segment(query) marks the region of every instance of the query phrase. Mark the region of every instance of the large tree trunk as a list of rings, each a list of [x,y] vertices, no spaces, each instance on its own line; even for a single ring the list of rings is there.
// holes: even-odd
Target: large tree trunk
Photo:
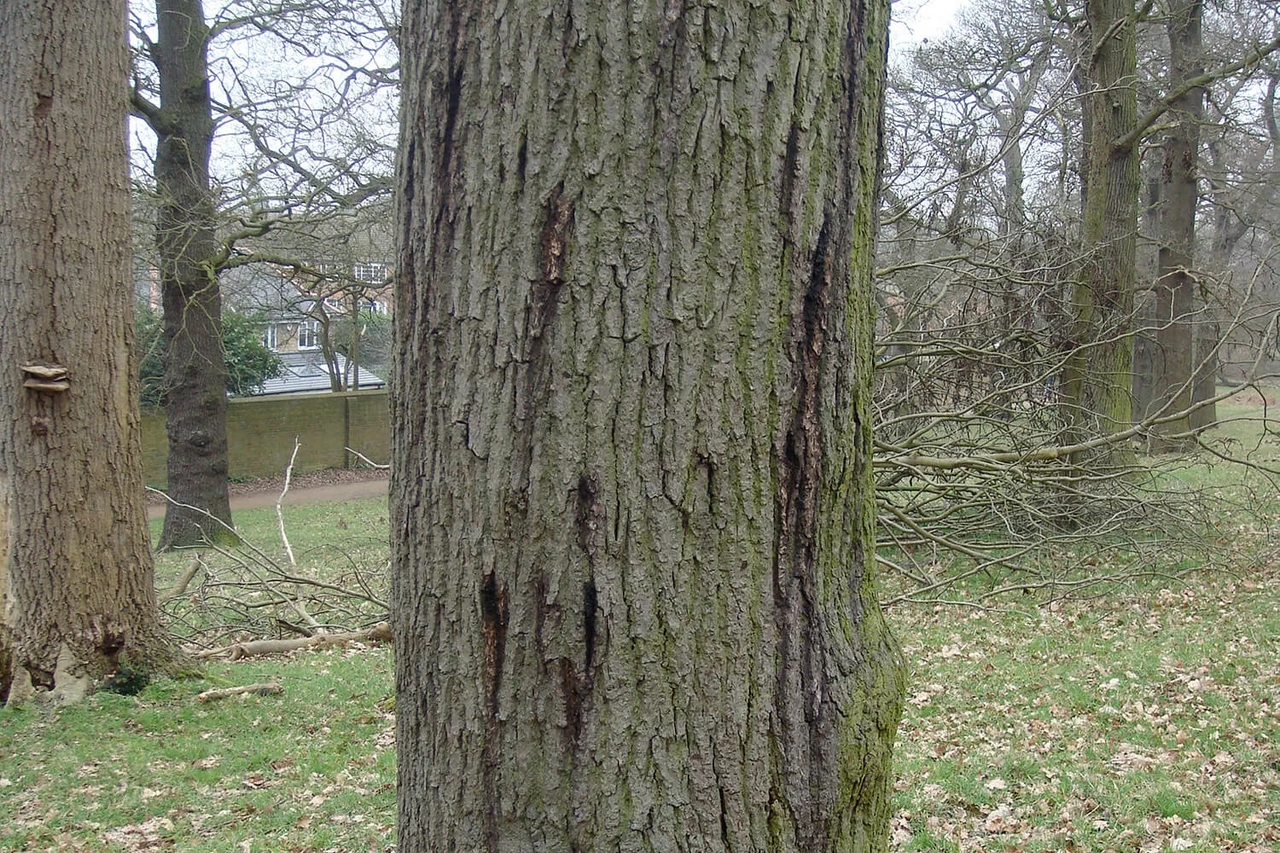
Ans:
[[[171,504],[167,507],[160,548],[231,539],[226,426],[227,375],[221,337],[221,300],[216,264],[215,205],[209,178],[210,149],[214,132],[206,59],[208,35],[201,0],[157,0],[158,36],[153,48],[160,84],[161,103],[158,118],[151,122],[158,138],[155,166],[157,190],[160,197],[156,231],[164,316],[166,423],[168,437],[167,486]]]
[[[1157,324],[1153,371],[1154,409],[1168,415],[1188,411],[1193,398],[1195,366],[1195,279],[1193,275],[1196,212],[1199,199],[1197,181],[1204,89],[1195,86],[1172,103],[1168,117],[1174,125],[1164,136],[1158,275],[1155,287]],[[1175,87],[1202,74],[1201,37],[1202,0],[1178,0],[1172,5],[1167,26],[1170,50],[1169,86]],[[1184,416],[1156,426],[1157,450],[1176,450],[1190,442],[1191,418]]]
[[[407,4],[393,418],[393,586],[397,665],[400,850],[878,850],[886,844],[892,746],[902,700],[903,664],[871,590],[874,561],[870,421],[872,239],[887,8],[883,0],[693,6],[511,2]]]
[[[1087,0],[1086,7],[1092,46],[1085,56],[1089,87],[1085,102],[1088,148],[1086,155],[1081,259],[1072,298],[1074,352],[1064,369],[1064,392],[1079,439],[1110,435],[1127,427],[1130,422],[1133,345],[1132,334],[1136,269],[1136,238],[1140,176],[1137,140],[1128,137],[1137,126],[1135,20],[1134,0]],[[1132,460],[1132,450],[1119,444],[1108,449],[1104,463],[1121,467]]]
[[[0,8],[0,295],[0,499],[0,698],[19,699],[34,688],[49,688],[71,699],[86,677],[109,670],[123,653],[139,663],[168,659],[167,638],[158,621],[145,512],[135,364],[131,358],[134,329],[129,257],[129,215],[124,124],[127,65],[124,1],[8,0]]]

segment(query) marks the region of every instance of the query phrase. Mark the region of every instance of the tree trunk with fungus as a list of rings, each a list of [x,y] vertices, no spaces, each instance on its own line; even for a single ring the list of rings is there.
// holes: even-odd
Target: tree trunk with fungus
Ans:
[[[133,663],[166,665],[173,660],[167,636],[159,623],[145,510],[135,361],[125,126],[126,81],[125,3],[71,0],[7,0],[0,8],[0,217],[0,585],[0,697],[14,702],[46,689],[67,702],[126,655]]]

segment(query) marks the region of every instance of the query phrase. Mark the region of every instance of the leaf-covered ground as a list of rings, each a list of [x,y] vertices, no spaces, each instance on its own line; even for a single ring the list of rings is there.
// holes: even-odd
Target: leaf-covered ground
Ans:
[[[898,782],[891,848],[904,851],[1276,851],[1280,846],[1280,572],[1256,566],[1244,576],[1204,573],[1175,586],[1153,587],[1090,602],[1065,603],[1026,615],[1013,613],[897,612],[894,620],[911,664],[910,688],[897,750]]]
[[[898,781],[891,848],[898,851],[1275,851],[1280,842],[1280,572],[1260,567],[1245,576],[1206,572],[1185,583],[1048,608],[1029,614],[895,611],[892,616],[911,663],[911,681],[898,749]],[[357,647],[211,666],[208,681],[157,681],[136,698],[99,693],[80,706],[52,714],[32,709],[0,712],[0,851],[33,851],[388,851],[393,848],[394,780],[391,658],[387,649]],[[286,693],[199,703],[194,698],[203,688],[279,680]]]
[[[387,649],[355,646],[266,660],[210,666],[207,680],[160,681],[135,698],[100,692],[81,705],[52,714],[35,709],[0,710],[0,851],[174,851],[388,853],[394,849],[394,748],[391,658]],[[203,704],[194,697],[206,688],[277,680],[285,689],[283,695],[239,697]]]

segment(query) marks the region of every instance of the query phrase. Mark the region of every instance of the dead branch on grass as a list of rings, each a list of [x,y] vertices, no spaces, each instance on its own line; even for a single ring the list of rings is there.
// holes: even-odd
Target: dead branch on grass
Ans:
[[[377,470],[390,470],[390,464],[376,463],[363,454],[349,447],[344,447],[345,450],[355,456],[371,468]]]
[[[979,257],[955,257],[927,268],[900,264],[882,276],[881,319],[877,346],[873,466],[885,603],[1003,608],[1016,597],[1031,604],[1095,595],[1101,589],[1223,565],[1222,552],[1236,544],[1221,526],[1225,514],[1256,519],[1247,526],[1267,527],[1266,501],[1232,500],[1218,488],[1193,485],[1213,460],[1241,465],[1267,489],[1280,485],[1276,455],[1256,446],[1251,454],[1236,452],[1202,427],[1171,434],[1195,413],[1224,403],[1267,377],[1263,355],[1275,349],[1275,307],[1244,300],[1218,331],[1218,342],[1195,366],[1194,377],[1216,372],[1218,353],[1229,335],[1242,328],[1263,330],[1250,360],[1233,362],[1246,378],[1241,386],[1199,397],[1186,408],[1153,402],[1110,436],[1081,430],[1093,418],[1065,396],[1059,376],[1081,345],[1067,338],[1072,264],[1069,257],[1019,255],[1008,246],[993,244]],[[1153,340],[1161,323],[1135,314],[1129,330],[1085,346],[1112,345],[1123,337]],[[1144,454],[1154,439],[1185,448],[1181,455]],[[1231,423],[1218,412],[1217,425]],[[1276,430],[1264,422],[1264,436]]]
[[[276,503],[277,526],[284,554],[279,558],[239,536],[237,546],[208,545],[206,551],[197,556],[171,589],[158,596],[172,624],[182,632],[198,658],[234,653],[237,657],[353,640],[382,641],[380,626],[387,615],[385,554],[379,552],[376,566],[367,567],[340,548],[328,545],[343,563],[327,560],[319,570],[304,568],[291,543],[283,509],[300,443],[296,442],[285,476],[285,485]],[[306,633],[303,644],[280,637],[283,628],[290,634]],[[279,648],[250,645],[254,643],[293,642],[294,646]]]
[[[283,694],[284,690],[282,685],[275,683],[258,683],[249,685],[226,688],[218,688],[205,691],[197,695],[197,701],[204,703],[240,695],[272,695]]]
[[[288,639],[265,639],[243,642],[217,648],[192,650],[191,656],[198,659],[221,657],[238,660],[248,657],[287,653],[304,649],[338,646],[353,642],[392,642],[392,635],[389,623],[381,622],[370,628],[362,631],[318,634],[308,637]]]
[[[297,562],[288,536],[283,513],[283,502],[289,491],[296,457],[300,447],[300,440],[295,435],[295,444],[285,471],[283,487],[275,505],[279,535],[292,570],[291,574],[297,575]],[[294,596],[291,603],[296,614],[313,630],[322,630],[320,626],[308,611],[304,603],[300,585],[294,583]]]
[[[204,564],[198,553],[192,560],[188,567],[170,589],[158,595],[158,603],[162,606],[184,594],[192,581]]]

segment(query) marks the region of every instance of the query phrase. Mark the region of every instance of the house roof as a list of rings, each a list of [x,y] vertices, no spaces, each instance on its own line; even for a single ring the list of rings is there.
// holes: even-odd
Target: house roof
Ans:
[[[322,352],[318,350],[278,354],[283,366],[280,376],[266,380],[254,396],[312,392],[327,392],[332,390],[329,372],[325,364]],[[385,381],[362,367],[358,367],[358,382],[352,382],[360,389],[375,389],[385,387]],[[347,370],[347,360],[342,354],[335,354],[338,370],[345,374]]]

